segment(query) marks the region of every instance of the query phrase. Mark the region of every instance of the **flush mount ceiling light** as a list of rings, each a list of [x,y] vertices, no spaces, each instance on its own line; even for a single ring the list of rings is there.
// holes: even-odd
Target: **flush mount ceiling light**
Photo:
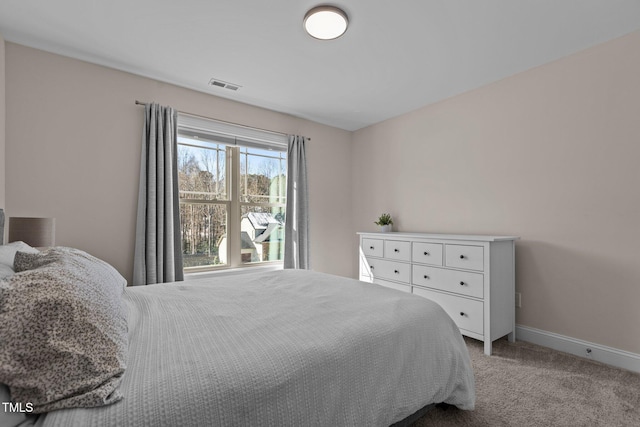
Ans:
[[[318,6],[308,11],[304,18],[304,27],[308,34],[317,39],[326,40],[336,39],[346,32],[348,24],[348,19],[346,13],[337,7],[331,6]]]

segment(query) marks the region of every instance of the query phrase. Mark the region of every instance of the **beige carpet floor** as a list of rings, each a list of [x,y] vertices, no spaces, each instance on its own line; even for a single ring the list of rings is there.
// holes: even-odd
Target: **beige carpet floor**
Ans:
[[[471,355],[476,383],[476,408],[472,411],[463,411],[451,406],[445,409],[436,407],[414,423],[411,427],[442,426],[565,426],[569,427],[580,426],[640,426],[640,374],[607,366],[603,364],[524,342],[510,343],[503,339],[495,342],[493,356],[484,356],[481,342],[465,338]]]

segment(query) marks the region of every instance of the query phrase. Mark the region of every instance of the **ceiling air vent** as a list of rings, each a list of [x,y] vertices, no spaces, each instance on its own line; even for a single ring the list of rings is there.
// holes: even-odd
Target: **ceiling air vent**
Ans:
[[[224,81],[219,79],[213,78],[209,81],[209,85],[212,86],[223,88],[235,91],[236,91],[241,87],[243,87],[237,84]]]

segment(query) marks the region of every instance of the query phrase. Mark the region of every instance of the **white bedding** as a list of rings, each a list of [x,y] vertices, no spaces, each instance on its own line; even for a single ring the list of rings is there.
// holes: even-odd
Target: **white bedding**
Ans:
[[[473,409],[475,400],[473,375],[466,346],[455,324],[438,305],[426,299],[375,285],[324,274],[297,270],[285,270],[261,274],[253,273],[215,279],[201,279],[188,282],[127,288],[124,297],[128,308],[129,352],[127,367],[120,387],[125,399],[105,407],[54,411],[40,417],[38,424],[44,426],[314,426],[386,426],[403,419],[429,403],[447,402],[463,409]]]

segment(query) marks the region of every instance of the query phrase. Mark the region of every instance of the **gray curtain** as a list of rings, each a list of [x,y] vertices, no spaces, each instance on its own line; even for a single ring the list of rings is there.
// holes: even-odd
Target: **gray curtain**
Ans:
[[[308,191],[305,147],[306,139],[300,136],[289,135],[287,163],[287,197],[285,231],[284,268],[309,269],[309,224]]]
[[[177,113],[174,109],[153,103],[145,105],[145,120],[143,130],[142,150],[134,261],[133,285],[142,285],[183,280],[178,189],[177,156]]]

